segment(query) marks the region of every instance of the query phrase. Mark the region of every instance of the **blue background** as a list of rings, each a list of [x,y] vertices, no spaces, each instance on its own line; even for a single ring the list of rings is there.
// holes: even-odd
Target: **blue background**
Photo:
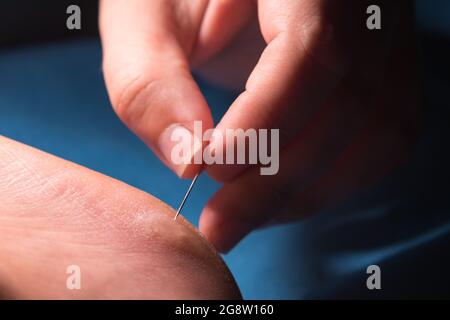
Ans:
[[[422,62],[427,93],[427,129],[409,166],[398,171],[376,188],[353,199],[344,205],[301,222],[254,232],[224,257],[239,285],[246,299],[279,299],[412,296],[431,296],[448,295],[450,288],[448,262],[450,222],[448,153],[449,121],[447,93],[450,87],[448,57],[442,54],[441,46],[447,51],[450,38],[450,1],[418,1],[419,16],[417,20],[422,31],[439,37],[440,44],[424,51]],[[0,134],[33,146],[121,180],[156,196],[176,208],[190,183],[180,180],[159,162],[149,149],[117,119],[110,106],[101,74],[101,49],[97,40],[79,40],[68,42],[0,51]],[[196,225],[204,203],[220,186],[206,176],[202,176],[183,213]],[[235,95],[199,82],[217,119],[225,111]],[[379,264],[383,271],[382,292],[369,292],[365,286],[365,268],[371,264]]]

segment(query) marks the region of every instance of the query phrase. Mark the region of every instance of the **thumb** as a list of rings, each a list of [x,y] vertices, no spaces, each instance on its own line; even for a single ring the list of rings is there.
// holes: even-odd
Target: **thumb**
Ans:
[[[168,5],[168,1],[154,0],[155,1],[135,0],[126,2],[119,0],[101,1],[100,12],[100,27],[103,49],[103,67],[106,84],[112,105],[121,120],[147,144],[165,164],[181,177],[192,177],[201,168],[193,165],[191,161],[175,161],[172,156],[173,147],[178,142],[174,140],[174,133],[188,138],[179,142],[189,143],[189,151],[194,152],[193,147],[199,148],[193,133],[194,121],[201,121],[203,128],[208,129],[213,126],[212,116],[205,100],[191,74],[187,57],[193,45],[207,1],[190,2],[189,7],[183,6],[183,15],[189,15],[191,19],[183,19],[184,26],[175,18],[181,14]]]

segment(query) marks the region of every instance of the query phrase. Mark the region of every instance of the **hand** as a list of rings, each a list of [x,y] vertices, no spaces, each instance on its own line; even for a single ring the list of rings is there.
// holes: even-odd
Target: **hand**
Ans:
[[[342,201],[350,195],[371,185],[404,160],[417,132],[418,104],[413,55],[412,14],[410,1],[379,1],[382,11],[382,30],[370,31],[366,28],[366,10],[371,1],[353,0],[344,4],[338,0],[189,1],[175,0],[150,1],[136,0],[125,3],[119,0],[108,0],[101,3],[101,31],[104,50],[104,68],[107,87],[114,107],[119,115],[156,153],[170,167],[180,176],[191,177],[200,169],[193,166],[176,166],[167,155],[171,149],[167,134],[176,123],[192,131],[193,120],[202,120],[204,130],[213,126],[209,109],[189,71],[197,67],[210,79],[225,78],[226,84],[242,77],[242,71],[251,70],[244,89],[217,126],[215,130],[259,128],[280,129],[280,172],[273,176],[261,176],[257,167],[212,165],[207,168],[208,173],[226,184],[206,205],[200,221],[200,229],[219,250],[227,251],[252,230],[261,226],[300,218]],[[263,38],[266,44],[261,53],[256,50],[247,55],[243,48],[252,41],[242,42],[242,38],[257,40]],[[257,13],[260,31],[252,27]],[[213,144],[212,149],[226,148],[221,144]],[[236,65],[236,75],[229,71]]]
[[[120,182],[0,136],[0,298],[9,299],[239,299],[240,293],[230,273],[221,259],[191,225],[182,218],[173,221],[174,211],[155,198]],[[67,268],[72,265],[79,266],[81,290],[69,290],[66,285],[68,276]]]

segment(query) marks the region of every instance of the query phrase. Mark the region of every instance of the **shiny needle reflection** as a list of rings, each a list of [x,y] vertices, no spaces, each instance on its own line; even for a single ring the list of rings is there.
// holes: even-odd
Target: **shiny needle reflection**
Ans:
[[[196,182],[198,177],[199,177],[199,174],[197,174],[194,178],[189,187],[178,209],[174,218],[174,222],[176,220],[180,213],[184,205],[185,205],[186,201],[190,194],[192,190],[192,189]]]

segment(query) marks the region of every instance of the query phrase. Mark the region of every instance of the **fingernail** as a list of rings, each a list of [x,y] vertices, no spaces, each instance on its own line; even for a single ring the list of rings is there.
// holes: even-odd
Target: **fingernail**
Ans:
[[[168,127],[160,136],[158,142],[159,149],[161,152],[167,163],[180,178],[186,178],[194,176],[199,166],[194,164],[194,156],[196,153],[201,151],[202,147],[201,143],[198,138],[195,137],[192,132],[182,125],[175,124]]]

